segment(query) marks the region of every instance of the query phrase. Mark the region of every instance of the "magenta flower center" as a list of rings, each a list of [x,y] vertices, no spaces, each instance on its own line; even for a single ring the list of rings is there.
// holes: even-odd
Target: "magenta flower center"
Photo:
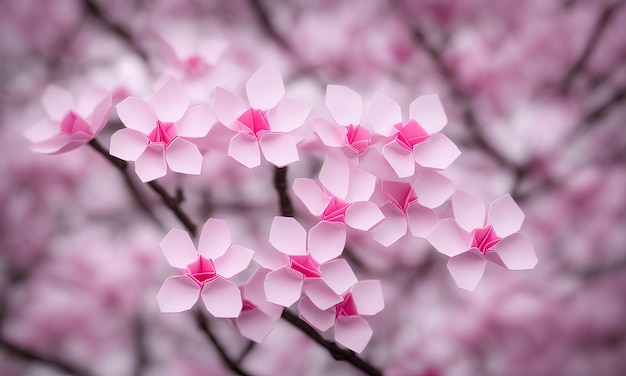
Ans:
[[[192,55],[182,62],[185,70],[191,73],[202,73],[207,67],[207,65],[202,57],[198,55]]]
[[[400,145],[407,149],[412,151],[414,146],[418,144],[427,140],[431,136],[414,120],[410,120],[407,124],[403,126],[400,123],[395,126],[398,130],[396,134],[396,139]]]
[[[350,124],[347,128],[347,145],[354,151],[359,154],[363,153],[369,146],[371,142],[371,135],[369,130],[359,125],[354,125]]]
[[[198,259],[192,263],[187,266],[185,274],[194,280],[198,285],[202,287],[205,282],[213,280],[217,278],[217,274],[212,260],[199,255]]]
[[[343,301],[339,303],[335,306],[336,310],[336,319],[340,316],[353,316],[358,315],[357,308],[351,293],[349,293],[344,296]]]
[[[405,212],[410,204],[414,202],[418,199],[414,189],[411,184],[406,182],[384,181],[383,184],[383,191],[390,202],[403,212]]]
[[[163,122],[157,119],[156,126],[153,130],[149,135],[149,139],[150,143],[162,143],[168,146],[177,136],[176,126],[175,123]]]
[[[310,254],[303,256],[289,256],[290,262],[290,268],[302,274],[306,278],[321,278],[321,273],[319,269],[320,264],[316,260],[312,258]]]
[[[248,312],[253,310],[257,307],[254,304],[249,301],[245,299],[242,299],[242,313],[244,312]]]
[[[89,126],[85,120],[74,112],[70,110],[66,115],[61,122],[61,132],[70,135],[77,133],[84,133],[88,135],[93,136],[89,127]]]
[[[344,222],[345,218],[345,214],[347,209],[350,205],[350,203],[346,202],[335,197],[333,197],[322,214],[321,219],[332,222]]]
[[[472,248],[477,248],[484,254],[489,250],[493,248],[501,239],[501,238],[497,236],[492,226],[490,225],[485,226],[487,227],[474,229],[472,232],[473,239],[472,240]]]
[[[264,133],[269,130],[269,124],[268,120],[267,111],[257,109],[249,108],[237,119],[242,126],[242,130],[258,138]]]

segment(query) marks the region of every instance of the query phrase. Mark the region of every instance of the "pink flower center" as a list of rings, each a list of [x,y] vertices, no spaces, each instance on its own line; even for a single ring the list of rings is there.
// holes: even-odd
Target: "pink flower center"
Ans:
[[[290,268],[304,275],[305,278],[320,278],[321,276],[319,269],[320,264],[316,260],[312,258],[310,254],[303,256],[289,256],[290,262]]]
[[[358,315],[357,308],[351,293],[349,293],[344,296],[343,301],[339,303],[335,306],[336,308],[336,319],[340,316],[353,316]]]
[[[149,135],[149,139],[150,143],[164,143],[167,147],[177,136],[176,126],[175,123],[162,122],[157,119],[156,126],[153,130]]]
[[[395,126],[398,130],[396,134],[396,139],[400,145],[407,149],[412,151],[414,146],[418,144],[427,140],[431,136],[414,120],[410,120],[407,124],[403,126],[400,123]]]
[[[472,240],[472,248],[477,248],[484,254],[489,250],[493,248],[501,239],[501,238],[497,236],[492,226],[490,225],[485,226],[487,227],[474,229],[472,232],[473,239]]]
[[[350,203],[346,202],[335,197],[333,197],[322,214],[321,219],[332,222],[344,222],[345,218],[345,214],[347,209],[350,205]]]
[[[255,309],[256,307],[256,305],[245,299],[242,299],[242,313],[245,312],[247,312]]]
[[[183,61],[183,66],[186,71],[190,73],[199,74],[205,71],[208,66],[207,65],[202,57],[198,55],[191,55],[187,59]]]
[[[369,146],[371,142],[371,135],[369,130],[359,125],[354,125],[350,124],[347,128],[347,145],[358,154],[363,153]]]
[[[93,136],[87,122],[73,111],[69,111],[66,115],[61,122],[61,132],[70,135],[78,133],[84,133],[88,135]]]
[[[238,119],[239,122],[243,127],[242,131],[245,131],[252,135],[256,136],[258,138],[264,133],[270,129],[268,120],[267,111],[256,109],[250,108],[244,112]]]
[[[194,280],[198,285],[202,287],[205,282],[213,280],[217,278],[217,274],[212,260],[199,255],[198,259],[192,263],[187,266],[185,274]]]
[[[384,181],[383,184],[383,191],[390,202],[403,212],[405,212],[410,204],[414,202],[418,199],[416,194],[411,184],[406,182]]]

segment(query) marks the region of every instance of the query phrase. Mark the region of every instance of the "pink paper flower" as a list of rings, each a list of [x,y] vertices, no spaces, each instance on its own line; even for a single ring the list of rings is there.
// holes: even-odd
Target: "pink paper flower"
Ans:
[[[439,132],[446,126],[447,118],[438,95],[427,95],[418,97],[410,104],[410,120],[403,124],[400,106],[390,98],[378,92],[374,98],[368,111],[369,118],[373,125],[374,132],[388,138],[388,141],[382,150],[382,155],[400,178],[414,175],[416,161],[421,167],[437,169],[445,169],[460,155],[460,151],[449,138]]]
[[[374,315],[384,309],[384,301],[380,282],[375,279],[356,282],[347,293],[342,294],[342,301],[327,309],[320,309],[312,300],[307,297],[302,298],[298,307],[300,316],[313,327],[322,332],[327,330],[334,325],[334,336],[336,341],[349,349],[359,353],[366,347],[373,333],[369,324],[362,316]]]
[[[103,128],[108,120],[112,102],[111,93],[98,88],[90,88],[84,92],[76,103],[69,92],[55,85],[51,85],[47,88],[42,97],[42,102],[49,118],[38,123],[24,132],[25,137],[34,143],[32,150],[39,153],[48,154],[58,154],[67,152],[75,149],[94,139]]]
[[[246,91],[250,107],[246,108],[237,95],[221,87],[216,88],[214,100],[214,111],[220,122],[233,131],[238,133],[231,138],[229,145],[228,155],[246,167],[252,168],[260,165],[260,153],[262,152],[266,160],[278,167],[282,167],[299,160],[295,139],[288,133],[300,127],[304,122],[311,110],[309,106],[287,97],[283,97],[285,90],[281,75],[279,71],[266,67],[262,67],[246,82]]]
[[[387,247],[394,243],[407,233],[407,226],[413,236],[425,239],[430,233],[439,220],[433,209],[443,204],[453,194],[453,188],[450,180],[435,171],[426,169],[422,171],[413,184],[408,182],[382,181],[382,191],[388,200],[381,208],[385,219],[371,230],[374,240]]]
[[[228,48],[228,41],[218,38],[209,38],[201,39],[197,37],[197,34],[186,30],[176,29],[160,36],[159,41],[159,45],[162,53],[167,64],[176,69],[183,72],[188,76],[198,76],[203,74],[216,65],[224,53]]]
[[[157,295],[157,301],[162,312],[180,312],[188,310],[195,304],[200,296],[207,310],[215,317],[236,318],[242,310],[242,299],[239,288],[229,279],[247,268],[253,256],[253,251],[237,245],[232,245],[229,231],[226,221],[210,218],[204,225],[201,233],[197,251],[187,232],[177,229],[171,230],[159,244],[169,264],[181,271],[182,275],[170,277],[163,284]]]
[[[265,293],[268,301],[286,307],[290,306],[299,299],[303,290],[316,305],[322,309],[326,309],[340,302],[342,294],[346,292],[357,280],[352,270],[346,261],[342,259],[334,259],[342,250],[345,243],[345,239],[326,232],[325,227],[317,225],[310,229],[308,236],[306,231],[294,218],[278,216],[274,218],[270,232],[270,243],[281,253],[284,260],[284,265],[268,274],[264,284]]]
[[[444,219],[437,224],[427,239],[438,251],[450,257],[448,264],[448,269],[458,286],[469,291],[473,291],[483,275],[487,259],[510,270],[522,270],[534,268],[537,262],[537,258],[530,240],[524,235],[516,231],[520,229],[525,216],[519,207],[509,195],[505,195],[491,203],[486,219],[484,203],[481,199],[465,192],[458,191],[454,194],[452,202],[455,219]]]
[[[189,98],[179,83],[175,78],[169,78],[155,92],[150,103],[132,96],[125,99],[116,106],[119,117],[127,128],[119,130],[112,135],[110,149],[111,155],[129,161],[134,161],[136,173],[144,183],[166,175],[168,167],[173,171],[188,174],[201,174],[202,156],[196,145],[186,139],[205,137],[212,126],[216,121],[213,115],[206,106],[202,105],[189,108]]]

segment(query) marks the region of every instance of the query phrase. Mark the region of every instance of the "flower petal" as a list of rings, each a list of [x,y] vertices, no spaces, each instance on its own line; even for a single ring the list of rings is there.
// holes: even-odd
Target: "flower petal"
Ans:
[[[274,132],[280,132],[285,133],[290,132],[302,126],[311,111],[311,107],[305,104],[290,98],[284,96],[278,103],[275,108],[271,109],[268,113],[268,115],[270,130]]]
[[[79,115],[88,120],[90,130],[94,136],[98,134],[105,125],[109,118],[110,111],[112,106],[112,96],[110,92],[96,87],[89,89],[79,97],[78,111]]]
[[[240,291],[236,284],[228,280],[221,277],[218,277],[212,281],[205,283],[202,289],[201,294],[202,300],[207,310],[215,317],[234,318],[240,315],[242,307],[242,303]]]
[[[178,137],[169,144],[166,151],[166,158],[169,168],[173,171],[180,173],[195,175],[199,175],[202,167],[202,156],[196,145],[188,141]]]
[[[442,134],[437,133],[432,135],[431,135],[429,139],[414,146],[413,151],[414,160],[423,167],[438,169],[446,169],[461,153],[457,146],[447,137]]]
[[[380,281],[376,280],[364,280],[356,283],[352,288],[351,293],[358,312],[361,315],[374,315],[383,310],[385,305]]]
[[[249,265],[253,257],[254,251],[237,245],[233,245],[228,249],[224,255],[214,260],[215,269],[218,274],[226,278],[230,278],[244,271]]]
[[[217,120],[214,114],[204,105],[200,105],[189,108],[184,115],[176,124],[176,129],[178,136],[193,138],[198,138],[205,137]]]
[[[303,291],[309,298],[313,304],[320,309],[325,310],[339,303],[343,300],[342,297],[337,294],[321,279],[308,279],[304,281]]]
[[[360,168],[352,168],[350,171],[349,178],[348,191],[345,199],[347,202],[364,201],[368,201],[371,197],[375,189],[376,177],[368,172]]]
[[[185,231],[178,229],[171,229],[159,244],[160,247],[165,257],[170,265],[176,268],[183,269],[198,258],[198,253],[188,233]]]
[[[338,198],[345,200],[348,192],[350,169],[346,161],[330,154],[327,154],[319,173],[319,179],[322,184],[327,190]]]
[[[482,277],[485,269],[486,261],[484,257],[477,253],[480,251],[472,250],[450,258],[447,265],[449,271],[456,283],[458,287],[468,291],[473,291]]]
[[[368,111],[368,116],[373,126],[373,130],[377,133],[386,137],[391,135],[394,131],[394,126],[397,124],[402,123],[401,109],[398,103],[397,103],[389,97],[379,92],[377,92],[374,97]]]
[[[532,244],[529,238],[522,234],[518,233],[515,233],[501,240],[496,246],[496,252],[506,267],[510,270],[525,270],[534,268],[538,261]]]
[[[154,110],[159,120],[166,122],[176,122],[182,118],[189,106],[190,101],[188,96],[176,78],[171,77],[159,87],[153,96],[152,103]]]
[[[210,259],[215,260],[223,256],[227,251],[231,245],[231,237],[227,222],[221,219],[209,218],[204,224],[200,235],[198,247],[198,252],[205,257]]]
[[[315,260],[321,263],[331,260],[341,255],[345,246],[346,240],[346,230],[344,224],[322,221],[310,229],[308,236],[308,249]]]
[[[300,298],[302,289],[303,280],[301,274],[288,268],[282,268],[269,273],[266,277],[264,285],[265,289],[265,294],[269,302],[285,307],[289,307]]]
[[[412,235],[416,237],[425,239],[439,222],[439,218],[433,209],[427,208],[415,203],[414,203],[407,208],[407,223]]]
[[[249,168],[254,168],[260,164],[260,153],[257,139],[253,136],[247,134],[243,132],[238,133],[232,137],[229,144],[228,155],[241,164]]]
[[[329,198],[314,180],[305,178],[298,178],[294,180],[293,186],[293,190],[295,194],[303,203],[314,216],[320,216],[324,211],[331,199]]]
[[[483,201],[478,197],[463,191],[457,190],[452,199],[452,205],[455,218],[458,224],[469,233],[476,228],[483,228],[485,225],[485,207]]]
[[[300,301],[298,305],[298,309],[300,317],[309,324],[321,332],[328,330],[335,322],[335,309],[322,310],[317,307],[309,298],[305,296]]]
[[[169,277],[164,282],[156,297],[161,312],[166,313],[176,313],[186,311],[192,308],[197,301],[200,293],[200,288],[192,279],[184,275]]]
[[[81,141],[75,141],[74,137],[71,137],[65,134],[59,134],[47,140],[38,143],[32,146],[31,149],[33,152],[43,154],[59,154],[73,150],[85,144],[89,139],[84,139]]]
[[[490,205],[487,219],[487,223],[491,224],[498,236],[504,238],[520,230],[521,227],[524,220],[524,214],[517,204],[509,194],[507,194],[494,201]]]
[[[334,330],[335,340],[342,345],[358,353],[362,352],[368,343],[372,336],[373,332],[369,324],[361,316],[340,316],[336,321]]]
[[[340,147],[344,145],[346,141],[347,132],[347,128],[333,123],[323,118],[318,117],[310,119],[310,122],[315,132],[321,140],[326,146],[335,147]]]
[[[322,275],[322,278],[327,285],[337,294],[343,294],[352,286],[357,282],[357,279],[348,263],[343,259],[337,259],[320,265],[320,271]]]
[[[385,218],[373,228],[370,231],[375,241],[386,247],[388,247],[405,235],[407,231],[407,221],[405,215],[397,209],[396,209],[394,205],[387,203],[381,208]]]
[[[136,173],[142,182],[146,182],[151,181],[166,175],[167,171],[167,166],[164,154],[164,145],[160,143],[154,143],[149,145],[139,157],[135,160],[135,169]]]
[[[425,130],[430,134],[441,131],[447,123],[447,117],[439,97],[438,95],[425,95],[417,98],[410,105],[410,114],[411,118],[417,121],[422,127]]]
[[[298,152],[294,138],[290,135],[287,134],[267,132],[260,137],[259,144],[262,152],[266,160],[278,167],[283,167],[299,160]]]
[[[325,104],[336,123],[343,125],[359,125],[362,112],[362,100],[360,95],[355,91],[343,85],[327,85]]]
[[[275,107],[283,96],[285,92],[285,90],[281,74],[278,70],[267,67],[260,67],[246,83],[245,87],[248,99],[251,106],[253,108],[265,110]]]
[[[363,231],[367,231],[384,219],[384,215],[376,204],[368,201],[363,201],[361,202],[355,202],[350,205],[346,211],[345,218],[345,223],[352,228]]]
[[[51,139],[51,138],[60,134],[60,127],[58,123],[50,120],[46,119],[41,121],[26,129],[23,134],[31,143],[36,143]]]
[[[237,132],[238,128],[236,123],[237,119],[246,111],[246,108],[238,96],[230,91],[220,87],[216,87],[214,96],[213,109],[214,112],[219,121],[228,128]]]
[[[288,217],[275,216],[273,220],[270,231],[269,241],[276,249],[285,254],[290,255],[306,255],[307,235],[305,230],[294,218]]]
[[[255,342],[259,343],[263,342],[266,337],[272,330],[274,326],[274,320],[273,320],[258,308],[252,309],[254,310],[242,312],[239,317],[235,320],[235,324],[241,335]]]
[[[452,183],[448,178],[433,170],[426,169],[421,172],[413,187],[418,198],[418,201],[420,205],[430,208],[435,208],[441,205],[452,195],[454,191]]]
[[[41,100],[45,110],[51,119],[57,121],[61,121],[70,110],[72,109],[73,103],[72,95],[67,90],[55,85],[48,86],[43,95]]]
[[[440,221],[428,236],[427,239],[436,250],[445,255],[452,257],[465,252],[470,249],[472,238],[470,233],[461,228],[454,219],[448,218]]]
[[[124,125],[129,128],[136,130],[148,136],[156,126],[157,116],[149,103],[141,99],[131,96],[126,98],[116,105],[116,108],[118,116]]]
[[[382,151],[382,155],[399,178],[412,176],[415,171],[415,161],[411,152],[394,141],[383,146]]]

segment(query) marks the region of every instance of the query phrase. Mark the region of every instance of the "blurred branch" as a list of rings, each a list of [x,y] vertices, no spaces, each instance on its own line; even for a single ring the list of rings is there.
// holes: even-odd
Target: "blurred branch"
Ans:
[[[0,348],[5,351],[13,355],[29,361],[39,362],[47,365],[69,374],[73,375],[84,376],[92,375],[92,373],[80,367],[58,358],[54,357],[50,357],[38,354],[29,349],[18,346],[9,342],[4,338],[0,338]]]
[[[137,316],[132,323],[132,327],[134,334],[135,359],[136,361],[133,374],[135,376],[141,376],[145,374],[146,367],[149,363],[149,358],[147,348],[145,341],[146,326],[141,316],[137,314]]]
[[[265,33],[277,43],[283,50],[288,51],[292,51],[291,47],[287,41],[277,30],[271,20],[268,12],[261,0],[247,0],[253,12],[257,18],[263,29]]]
[[[287,191],[288,189],[286,177],[287,173],[287,167],[282,167],[280,168],[276,167],[274,171],[274,186],[279,196],[280,210],[281,216],[290,217],[294,217],[294,209],[290,198]]]

